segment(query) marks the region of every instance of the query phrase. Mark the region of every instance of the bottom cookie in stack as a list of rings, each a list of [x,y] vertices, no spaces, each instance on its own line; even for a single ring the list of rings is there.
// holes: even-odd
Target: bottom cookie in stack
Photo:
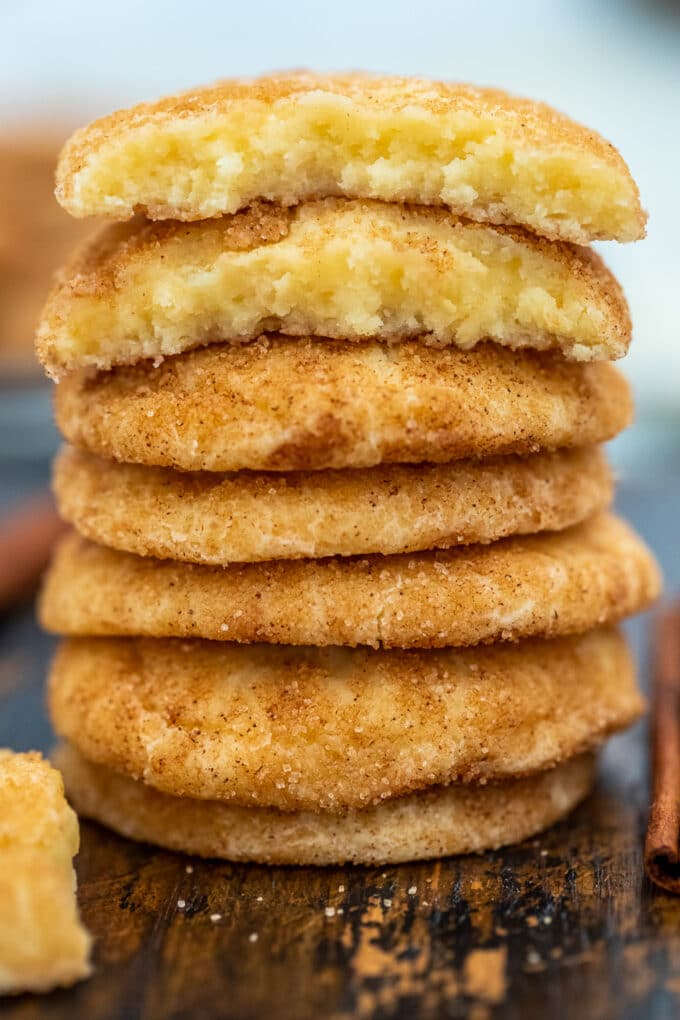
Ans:
[[[617,631],[605,627],[580,636],[456,650],[398,651],[221,644],[217,642],[127,638],[77,638],[63,642],[50,681],[50,707],[56,730],[66,742],[58,757],[74,807],[130,837],[201,855],[283,864],[386,863],[488,849],[526,838],[562,817],[586,795],[593,779],[593,751],[607,736],[632,722],[643,708],[626,642]]]
[[[216,801],[202,801],[168,795],[88,760],[72,746],[61,745],[55,759],[67,783],[70,798],[79,814],[95,819],[126,837],[198,856],[283,865],[326,865],[346,863],[385,864],[481,851],[520,841],[550,826],[573,809],[588,794],[594,777],[595,757],[591,754],[579,755],[558,766],[532,776],[486,785],[457,785],[441,786],[347,814],[292,812],[235,806]]]

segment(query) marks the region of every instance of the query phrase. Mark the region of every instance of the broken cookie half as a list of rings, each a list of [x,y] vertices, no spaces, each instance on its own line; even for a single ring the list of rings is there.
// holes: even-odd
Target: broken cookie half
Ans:
[[[75,894],[76,884],[73,860],[79,845],[78,818],[66,802],[61,774],[36,752],[19,754],[0,748],[0,994],[47,991],[55,987],[70,985],[90,974],[91,937],[80,921]]]

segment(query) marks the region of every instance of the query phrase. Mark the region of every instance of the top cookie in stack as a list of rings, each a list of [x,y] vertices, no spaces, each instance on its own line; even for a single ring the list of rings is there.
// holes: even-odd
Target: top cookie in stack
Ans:
[[[139,212],[163,225],[138,220],[104,232],[67,268],[52,297],[39,336],[39,356],[54,377],[87,364],[99,368],[177,353],[210,340],[246,341],[267,330],[342,338],[428,336],[431,342],[468,348],[485,338],[513,347],[556,348],[577,359],[609,359],[625,355],[631,327],[621,289],[593,252],[564,242],[587,243],[594,239],[634,240],[643,236],[645,220],[636,187],[622,158],[609,143],[547,107],[490,90],[407,79],[302,74],[230,82],[118,113],[79,131],[65,147],[58,168],[57,196],[69,213],[127,219]]]
[[[199,220],[231,214],[261,198],[287,206],[311,199],[336,196],[447,207],[453,213],[475,221],[525,226],[541,236],[584,244],[596,239],[630,241],[643,238],[646,217],[640,206],[637,188],[620,154],[603,138],[541,103],[513,97],[499,90],[414,79],[355,74],[338,76],[298,73],[222,82],[111,115],[76,133],[65,149],[57,173],[57,198],[74,217],[102,214],[123,221],[139,211],[151,219]]]
[[[604,140],[544,106],[490,90],[405,79],[295,74],[218,85],[107,117],[73,136],[59,160],[57,195],[73,214],[130,218],[102,229],[57,278],[38,333],[38,353],[57,385],[57,422],[70,444],[59,457],[54,483],[63,515],[76,527],[57,554],[43,594],[42,617],[47,628],[69,636],[55,663],[49,697],[68,786],[77,806],[128,835],[203,854],[286,863],[395,860],[474,850],[522,838],[560,817],[586,793],[592,778],[592,750],[641,711],[630,660],[613,623],[648,604],[660,587],[654,559],[629,528],[604,512],[612,497],[611,476],[598,446],[630,423],[631,401],[625,381],[609,362],[627,351],[631,324],[622,290],[594,251],[578,246],[596,238],[634,240],[645,233],[637,189],[620,155]]]

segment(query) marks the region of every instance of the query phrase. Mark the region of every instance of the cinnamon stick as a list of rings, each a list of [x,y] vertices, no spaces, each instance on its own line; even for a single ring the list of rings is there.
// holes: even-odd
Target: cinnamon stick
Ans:
[[[66,526],[59,517],[51,497],[45,492],[26,500],[0,521],[0,612],[16,604],[36,586],[49,560],[55,542]]]
[[[652,716],[651,722],[652,772],[652,800],[644,854],[645,870],[653,882],[670,892],[680,895],[680,600],[658,612],[654,628]]]

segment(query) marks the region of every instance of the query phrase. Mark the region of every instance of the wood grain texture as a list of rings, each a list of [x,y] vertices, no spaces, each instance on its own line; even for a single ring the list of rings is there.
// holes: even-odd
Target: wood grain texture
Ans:
[[[96,939],[94,980],[73,991],[41,1000],[25,998],[2,1011],[11,1018],[169,1018],[208,1017],[345,1018],[469,1016],[474,1018],[613,1017],[673,1016],[680,984],[680,903],[650,890],[641,878],[642,815],[626,793],[605,780],[596,794],[574,817],[539,840],[504,853],[389,869],[274,869],[206,863],[187,859],[128,843],[95,826],[85,824],[79,868],[83,917]]]
[[[609,746],[596,792],[572,817],[537,840],[498,853],[383,869],[354,868],[302,869],[243,866],[198,861],[128,842],[93,824],[84,823],[78,868],[83,919],[95,936],[95,977],[80,987],[42,999],[27,997],[0,1006],[0,1015],[15,1020],[129,1020],[186,1020],[190,1017],[293,1020],[461,1017],[477,1020],[590,1017],[659,1018],[675,1016],[680,1005],[680,901],[650,887],[643,878],[641,860],[646,797],[645,733],[640,728]],[[27,620],[15,618],[4,625],[14,640],[0,643],[3,722],[16,699],[39,689],[46,642],[37,645]],[[16,712],[17,743],[26,744],[36,720]]]
[[[496,1020],[662,1020],[680,1015],[680,899],[652,888],[643,876],[642,853],[648,796],[646,730],[641,726],[608,746],[596,792],[568,821],[520,847],[480,856],[388,868],[286,869],[201,862],[130,843],[92,824],[83,824],[81,853],[77,861],[83,917],[95,936],[95,977],[72,991],[0,1003],[2,1020],[340,1020],[417,1020],[444,1017]],[[0,741],[19,748],[48,746],[49,737],[42,708],[44,669],[51,646],[25,614],[0,620]],[[625,489],[619,504],[658,552],[670,586],[680,584],[680,561],[674,512],[680,484],[665,477],[663,501],[643,485]],[[639,657],[644,660],[645,623],[638,621],[631,630]]]

